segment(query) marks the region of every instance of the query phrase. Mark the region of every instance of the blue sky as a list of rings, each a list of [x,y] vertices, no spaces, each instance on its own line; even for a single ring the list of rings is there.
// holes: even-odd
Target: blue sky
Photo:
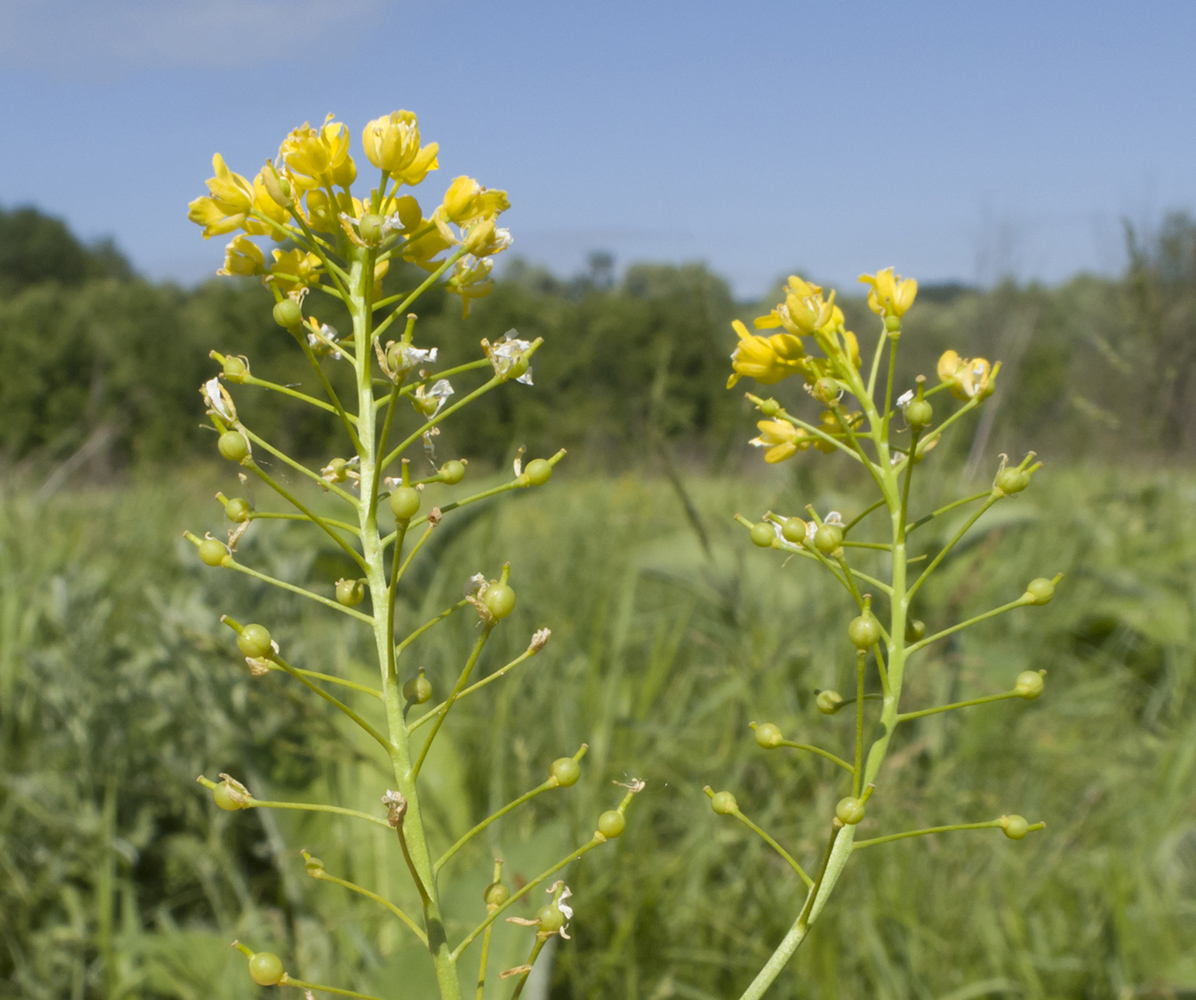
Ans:
[[[216,149],[240,172],[253,174],[291,127],[334,111],[358,135],[365,120],[401,107],[418,112],[425,141],[440,141],[442,170],[425,184],[437,194],[460,172],[511,191],[513,251],[568,275],[592,249],[611,250],[621,265],[639,259],[706,261],[747,297],[794,267],[836,284],[887,264],[923,280],[991,281],[1005,273],[1057,282],[1080,270],[1114,271],[1122,265],[1121,218],[1155,225],[1165,210],[1196,208],[1196,3],[1000,2],[996,3],[607,2],[427,0],[0,0],[0,120],[6,138],[0,164],[0,205],[32,203],[61,216],[86,238],[111,234],[146,274],[194,282],[220,266],[221,241],[204,242],[185,218],[186,202],[201,193]]]

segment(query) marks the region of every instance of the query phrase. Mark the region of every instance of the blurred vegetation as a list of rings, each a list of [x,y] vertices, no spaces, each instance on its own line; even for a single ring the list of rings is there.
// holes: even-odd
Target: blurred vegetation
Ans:
[[[202,567],[177,533],[183,524],[221,530],[214,490],[228,474],[200,471],[105,489],[65,491],[45,502],[9,492],[0,507],[0,980],[4,995],[31,997],[241,998],[255,995],[232,937],[277,950],[302,976],[384,995],[422,996],[416,945],[383,911],[303,875],[301,847],[320,856],[331,872],[399,894],[404,880],[384,865],[384,832],[352,820],[279,812],[221,813],[193,779],[227,770],[264,798],[331,801],[374,812],[388,779],[371,748],[284,677],[251,678],[217,617],[221,611],[270,622],[300,665],[369,681],[366,631],[243,578]],[[511,557],[521,603],[492,640],[482,671],[497,669],[543,624],[554,629],[549,648],[526,669],[464,701],[429,764],[438,843],[539,781],[553,758],[590,743],[579,786],[541,797],[455,861],[470,878],[447,907],[451,923],[477,920],[492,856],[507,857],[510,876],[528,878],[587,837],[616,780],[647,779],[623,838],[573,868],[574,939],[554,952],[553,997],[726,997],[741,988],[787,927],[802,892],[787,868],[738,824],[711,813],[702,785],[733,788],[743,810],[812,865],[842,779],[829,763],[757,748],[747,727],[754,719],[845,747],[851,721],[816,712],[814,689],[847,686],[851,665],[839,637],[850,610],[812,569],[753,549],[725,515],[814,504],[852,513],[850,470],[819,455],[818,492],[800,492],[784,469],[754,483],[706,478],[693,483],[692,499],[711,541],[707,557],[666,484],[633,478],[555,479],[548,489],[494,503],[441,537],[414,574],[400,614],[413,624],[455,600],[465,576]],[[1009,599],[1037,572],[1069,574],[1054,602],[966,632],[910,667],[911,707],[1006,689],[1020,669],[1049,670],[1045,697],[929,718],[905,727],[866,823],[870,834],[1017,812],[1048,822],[1046,833],[1015,844],[991,830],[869,848],[777,990],[777,997],[1171,997],[1196,992],[1196,715],[1192,712],[1196,661],[1196,479],[1187,474],[1074,470],[1045,472],[950,561],[919,609],[931,629]],[[325,592],[343,569],[321,538],[299,526],[258,522],[241,547],[250,563]],[[473,637],[468,620],[451,618],[412,649],[440,692],[450,683]],[[955,488],[955,471],[940,462],[923,481],[919,505],[935,504]],[[527,933],[506,925],[495,945],[509,966],[521,961]],[[932,550],[954,523],[913,536]]]
[[[372,812],[387,781],[370,748],[282,677],[250,678],[217,618],[223,612],[269,622],[300,664],[368,682],[369,651],[355,627],[242,577],[201,568],[180,529],[224,529],[214,490],[234,488],[229,472],[193,460],[213,453],[195,390],[216,369],[209,348],[247,355],[260,376],[305,385],[308,377],[257,285],[220,279],[190,290],[140,280],[111,245],[83,246],[60,224],[28,209],[0,213],[0,458],[7,466],[0,504],[0,997],[225,1000],[256,994],[228,941],[239,935],[278,952],[307,978],[422,996],[413,941],[366,903],[304,877],[300,847],[320,855],[330,871],[402,896],[377,833],[346,820],[278,812],[221,813],[193,779],[227,770],[263,797],[331,800]],[[757,314],[702,266],[631,266],[617,282],[599,260],[588,274],[566,281],[517,262],[465,325],[456,304],[432,297],[419,331],[450,363],[512,327],[548,341],[535,360],[536,387],[489,395],[448,426],[436,447],[496,464],[525,442],[534,456],[565,445],[574,451],[547,489],[482,505],[445,524],[413,570],[402,614],[414,625],[454,600],[468,575],[511,558],[521,602],[490,643],[480,670],[494,670],[545,624],[554,638],[531,668],[464,701],[428,763],[440,842],[539,781],[552,758],[591,744],[577,788],[541,797],[458,858],[473,890],[447,903],[450,921],[475,920],[495,854],[526,878],[587,838],[617,779],[645,778],[624,837],[574,868],[575,936],[551,957],[553,997],[705,1000],[741,989],[788,926],[801,894],[786,868],[741,827],[711,813],[701,786],[731,787],[744,810],[805,862],[817,857],[825,819],[840,791],[822,762],[760,751],[746,726],[753,719],[846,741],[848,720],[818,715],[813,689],[846,685],[850,664],[834,653],[849,610],[803,562],[779,569],[728,523],[730,514],[817,507],[852,514],[853,470],[813,453],[768,471],[745,445],[752,419],[725,383],[733,317]],[[1016,596],[1030,575],[1069,574],[1054,603],[970,630],[910,668],[911,706],[1002,690],[1022,668],[1049,670],[1044,698],[928,718],[907,726],[866,823],[876,833],[1014,812],[1048,821],[1046,834],[1013,844],[995,833],[958,834],[868,849],[774,993],[780,997],[968,1000],[985,996],[1104,998],[1196,996],[1196,687],[1196,478],[1170,461],[1195,445],[1196,226],[1177,215],[1152,237],[1130,233],[1131,265],[1122,280],[1081,277],[1061,287],[925,288],[905,327],[906,384],[949,347],[1006,362],[999,390],[970,429],[929,459],[918,502],[930,507],[990,471],[995,452],[1035,447],[1051,461],[1027,495],[998,510],[923,595],[931,629]],[[240,550],[264,571],[325,592],[346,569],[339,553],[299,526],[256,523]],[[237,392],[245,422],[289,450],[321,459],[337,452],[328,422]],[[473,638],[466,621],[451,619],[422,639],[415,660],[442,691]],[[514,966],[525,952],[526,934],[504,925],[493,947]],[[844,304],[857,331],[876,321],[851,297]],[[625,473],[661,467],[674,482]]]
[[[215,370],[209,349],[244,354],[262,376],[307,387],[311,374],[269,314],[270,295],[254,280],[215,279],[190,290],[138,279],[110,243],[85,248],[57,221],[23,208],[0,216],[0,405],[7,417],[0,429],[0,458],[44,469],[68,459],[95,472],[145,461],[186,460],[211,451],[211,434],[199,427],[194,393]],[[428,295],[419,327],[421,342],[439,345],[447,362],[474,357],[478,338],[495,339],[511,327],[548,343],[536,358],[537,389],[487,397],[447,428],[442,443],[454,454],[498,460],[522,443],[537,453],[568,447],[599,468],[625,468],[629,462],[655,461],[661,448],[725,469],[742,461],[745,413],[741,394],[723,390],[733,337],[731,318],[750,318],[773,304],[737,303],[723,280],[700,265],[633,265],[615,282],[608,255],[594,254],[589,272],[567,281],[516,260],[467,323],[461,323],[457,301]],[[1082,276],[1055,288],[1007,283],[985,292],[954,285],[925,287],[908,321],[903,379],[934,374],[937,357],[947,348],[1004,361],[1002,384],[974,439],[959,444],[974,457],[1033,446],[1047,457],[1118,459],[1156,453],[1192,455],[1196,438],[1196,223],[1175,214],[1151,238],[1129,233],[1130,268],[1121,280]],[[237,401],[248,424],[289,451],[322,458],[338,448],[333,424],[241,392]],[[839,297],[856,331],[871,331],[876,322],[851,287]],[[424,275],[397,268],[387,279],[388,292],[414,285]],[[334,302],[319,317],[343,329]]]

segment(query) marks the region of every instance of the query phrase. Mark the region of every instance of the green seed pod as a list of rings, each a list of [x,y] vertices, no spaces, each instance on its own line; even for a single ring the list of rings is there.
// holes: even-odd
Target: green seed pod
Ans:
[[[244,381],[244,376],[248,373],[248,368],[245,362],[242,358],[233,356],[227,356],[223,363],[223,373],[227,380],[239,383]]]
[[[864,804],[857,798],[848,796],[842,799],[836,805],[836,815],[839,820],[846,825],[856,825],[864,818],[866,810]]]
[[[420,492],[413,487],[405,486],[397,486],[390,495],[389,500],[390,509],[398,521],[409,521],[420,509]]]
[[[402,691],[404,698],[413,704],[423,704],[430,700],[433,692],[431,683],[422,672],[415,677],[408,680],[404,685]]]
[[[828,556],[841,547],[843,539],[843,531],[840,526],[832,524],[824,524],[815,531],[814,542],[815,548],[821,553]]]
[[[358,230],[363,241],[370,244],[376,244],[380,242],[383,236],[383,227],[384,221],[382,217],[373,213],[367,213],[360,218]]]
[[[483,895],[483,899],[487,907],[497,908],[503,905],[510,897],[510,890],[501,882],[493,882],[485,888]]]
[[[227,811],[237,811],[244,807],[232,798],[231,789],[227,781],[217,784],[213,792],[213,797],[216,804],[220,809]]]
[[[770,522],[765,521],[754,524],[750,530],[750,537],[753,544],[759,547],[770,547],[775,539],[776,534]]]
[[[335,594],[337,602],[343,606],[354,607],[361,603],[365,595],[365,581],[361,579],[351,580],[341,578],[335,584]]]
[[[902,321],[900,316],[886,316],[884,322],[885,330],[889,333],[899,333],[902,328]]]
[[[842,391],[838,383],[832,378],[824,376],[816,381],[813,388],[813,394],[816,399],[827,405],[832,405],[837,401]]]
[[[215,539],[205,539],[198,547],[198,553],[201,560],[206,566],[220,566],[228,552],[227,547],[221,542]]]
[[[1052,599],[1055,589],[1055,585],[1051,580],[1044,578],[1036,578],[1028,585],[1024,596],[1031,604],[1040,606],[1048,604]]]
[[[865,650],[876,644],[881,639],[881,627],[879,622],[869,610],[863,614],[853,619],[848,628],[848,636],[853,645],[858,649]]]
[[[770,398],[761,402],[759,409],[763,416],[770,419],[776,416],[780,409],[778,401]]]
[[[277,985],[284,974],[283,964],[280,958],[275,954],[267,952],[259,952],[249,958],[249,973],[254,982],[263,986]]]
[[[497,619],[505,618],[513,611],[515,604],[515,593],[510,586],[498,584],[491,584],[486,590],[483,596],[483,602],[493,617]]]
[[[277,325],[287,329],[292,329],[299,326],[302,322],[302,309],[298,302],[289,298],[285,298],[273,306],[273,318]]]
[[[816,696],[816,705],[820,713],[827,715],[831,715],[836,713],[842,705],[844,701],[843,697],[836,691],[832,690],[824,690],[818,692]]]
[[[236,523],[243,523],[249,519],[253,509],[251,505],[247,500],[237,497],[233,497],[225,506],[225,514],[228,519]]]
[[[551,934],[560,931],[565,925],[566,917],[556,904],[547,904],[539,910],[537,916],[539,920],[539,931],[546,934]]]
[[[230,430],[221,434],[218,440],[218,450],[223,457],[230,461],[240,462],[249,455],[249,445],[245,437],[239,432]]]
[[[1030,481],[1030,475],[1016,468],[1010,467],[1002,470],[996,478],[996,487],[1007,494],[1016,494],[1026,489]]]
[[[618,838],[625,830],[626,822],[622,813],[616,810],[608,810],[599,816],[598,827],[598,832],[608,839]]]
[[[1044,689],[1044,680],[1042,674],[1036,671],[1023,671],[1016,677],[1015,690],[1020,697],[1027,700],[1033,700],[1039,697]]]
[[[720,815],[727,815],[734,814],[737,810],[737,803],[735,798],[731,792],[723,791],[714,794],[711,800],[711,804],[713,811]]]
[[[920,620],[909,618],[906,623],[905,634],[905,638],[907,642],[916,642],[922,639],[925,634],[925,624]]]
[[[570,757],[562,757],[553,762],[550,769],[550,774],[560,787],[568,787],[576,784],[580,776],[580,767],[579,762]]]
[[[458,460],[451,460],[443,464],[439,471],[442,482],[451,485],[455,485],[461,482],[465,476],[466,468],[464,463]]]
[[[545,484],[551,477],[553,469],[549,462],[543,459],[532,459],[523,471],[532,485],[539,486]]]
[[[807,536],[807,526],[805,521],[798,517],[790,517],[783,522],[782,529],[782,535],[788,541],[795,544],[802,544]]]
[[[778,726],[771,723],[766,723],[755,726],[755,740],[762,749],[775,749],[783,744],[784,738]]]
[[[933,409],[931,403],[924,399],[914,399],[908,406],[905,412],[907,422],[912,429],[920,430],[930,425],[933,419]]]
[[[1019,815],[1007,815],[1001,817],[1001,828],[1006,836],[1010,839],[1017,840],[1023,839],[1029,833],[1029,823],[1025,818]]]
[[[246,657],[262,658],[273,654],[272,639],[270,633],[265,627],[259,624],[251,624],[244,627],[237,639],[237,646]]]

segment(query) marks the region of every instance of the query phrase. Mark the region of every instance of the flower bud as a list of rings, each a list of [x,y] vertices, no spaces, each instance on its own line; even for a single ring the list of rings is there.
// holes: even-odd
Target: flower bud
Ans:
[[[389,500],[390,509],[398,521],[409,521],[418,511],[420,507],[420,492],[413,487],[407,486],[397,486],[390,495]]]
[[[1029,823],[1025,818],[1019,815],[1007,815],[1000,818],[1001,828],[1006,836],[1010,839],[1017,840],[1023,839],[1029,832]]]
[[[275,954],[267,952],[258,952],[249,958],[249,973],[254,982],[263,986],[277,985],[281,980],[284,973],[283,965],[281,959]]]
[[[532,459],[524,470],[524,474],[532,485],[539,486],[545,484],[551,477],[553,471],[552,467],[547,460],[541,459]]]
[[[455,485],[461,482],[465,476],[466,468],[464,463],[459,460],[451,460],[443,464],[439,471],[442,482],[451,485]]]
[[[494,583],[487,587],[482,597],[483,602],[492,616],[497,619],[505,618],[513,611],[515,604],[515,593],[509,585]]]
[[[853,645],[860,650],[868,649],[877,643],[881,637],[881,627],[879,622],[870,611],[865,611],[863,614],[853,619],[848,628],[848,636]]]
[[[228,501],[224,508],[226,517],[231,521],[238,523],[243,523],[249,519],[253,508],[247,500],[238,497],[234,497]]]
[[[230,430],[223,433],[218,440],[218,450],[223,457],[230,461],[240,462],[249,455],[249,444],[245,437],[239,432]]]
[[[1039,697],[1044,689],[1044,682],[1043,673],[1038,671],[1023,671],[1016,677],[1015,690],[1019,697],[1028,700],[1033,700]]]
[[[905,411],[908,424],[913,430],[920,430],[930,425],[933,420],[933,409],[931,403],[924,399],[914,399],[908,406]]]
[[[361,603],[364,598],[366,581],[362,579],[351,580],[342,578],[337,581],[335,587],[335,595],[338,603],[346,607],[354,607]]]
[[[554,761],[550,769],[550,776],[556,780],[558,787],[569,787],[577,783],[580,776],[579,762],[570,757],[563,757]]]
[[[1026,489],[1030,481],[1030,476],[1024,471],[1011,467],[1007,467],[998,474],[995,485],[1003,492],[1010,495],[1018,493]]]
[[[244,627],[237,638],[237,646],[246,657],[259,658],[268,658],[273,654],[272,639],[269,630],[259,624],[251,624]]]
[[[753,524],[750,530],[750,537],[753,544],[759,547],[770,547],[775,539],[776,534],[771,523],[766,521]]]
[[[833,690],[823,690],[816,693],[816,706],[819,712],[826,715],[831,715],[836,713],[842,705],[844,700],[838,692]]]
[[[770,722],[754,726],[756,743],[762,748],[772,750],[783,744],[784,738],[778,726]]]
[[[272,313],[275,324],[287,329],[294,329],[302,324],[302,309],[298,302],[290,298],[285,298],[275,304]]]
[[[795,544],[802,544],[807,536],[807,526],[805,521],[798,517],[790,517],[783,522],[782,527],[782,535],[788,541]]]
[[[817,528],[814,537],[815,548],[824,555],[829,556],[841,547],[843,539],[843,530],[839,525],[831,524],[824,524]]]
[[[780,406],[777,400],[769,398],[761,403],[759,409],[763,416],[770,419],[776,416],[780,410]]]
[[[608,839],[618,838],[625,830],[626,822],[623,814],[616,810],[609,810],[601,814],[598,823],[598,832]]]
[[[1023,597],[1028,603],[1039,606],[1048,604],[1053,597],[1055,586],[1051,580],[1044,578],[1036,578],[1029,583]]]
[[[423,704],[430,700],[433,692],[431,683],[421,671],[417,676],[408,680],[404,685],[402,691],[404,698],[412,704]]]
[[[209,538],[200,543],[198,550],[199,557],[204,564],[213,567],[220,566],[228,553],[228,549],[223,543],[216,539]]]
[[[856,825],[864,818],[866,810],[864,804],[857,798],[848,796],[840,800],[836,807],[836,816],[844,825]]]
[[[711,804],[713,811],[720,815],[729,815],[735,813],[738,809],[736,800],[732,793],[726,791],[722,791],[714,794],[711,799]]]
[[[510,889],[501,882],[496,881],[487,886],[483,895],[483,899],[487,907],[492,907],[496,909],[506,903],[510,896]]]

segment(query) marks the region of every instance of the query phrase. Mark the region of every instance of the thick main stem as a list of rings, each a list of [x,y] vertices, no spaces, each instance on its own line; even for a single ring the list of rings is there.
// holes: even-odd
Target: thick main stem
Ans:
[[[407,801],[407,810],[402,820],[404,837],[412,867],[426,891],[424,895],[424,925],[442,1000],[459,1000],[461,994],[457,968],[446,938],[437,888],[412,766],[409,734],[404,720],[401,687],[393,663],[393,625],[381,610],[390,607],[389,581],[385,566],[385,551],[377,521],[377,505],[371,497],[363,497],[358,509],[367,579],[375,611],[373,628],[380,671],[390,750],[397,788]],[[380,456],[371,368],[373,331],[372,324],[373,253],[365,250],[356,251],[348,278],[350,294],[347,304],[352,314],[356,358],[360,482],[374,485]],[[402,558],[397,546],[392,558]]]

